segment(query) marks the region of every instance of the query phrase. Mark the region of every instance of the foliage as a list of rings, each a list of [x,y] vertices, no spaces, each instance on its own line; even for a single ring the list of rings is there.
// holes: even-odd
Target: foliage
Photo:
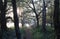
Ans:
[[[32,29],[33,39],[43,39],[44,38],[43,34],[44,36],[44,32],[42,32],[42,27],[38,28],[40,29],[36,28],[38,29]],[[46,39],[54,39],[55,36],[54,29],[49,26],[46,27],[47,30],[45,34],[46,34]],[[38,30],[39,30],[39,31],[38,32]]]
[[[37,28],[31,29],[32,37],[32,39],[43,39],[44,37],[44,32],[42,30],[42,26],[39,27],[41,28]],[[54,36],[55,38],[54,26],[53,28],[50,26],[46,26],[47,31],[46,31],[45,35],[46,34],[45,38],[46,36],[46,39],[55,39]],[[27,28],[22,28],[21,31],[22,35],[25,36],[25,29]]]

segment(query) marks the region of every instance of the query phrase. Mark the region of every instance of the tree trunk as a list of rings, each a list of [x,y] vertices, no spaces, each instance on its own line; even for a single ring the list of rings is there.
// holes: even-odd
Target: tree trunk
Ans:
[[[34,8],[33,9],[34,12],[36,16],[37,24],[37,29],[39,26],[39,20],[38,15],[40,14],[37,14],[34,4],[33,0],[31,0]]]
[[[1,37],[2,35],[1,39],[5,39],[3,38],[4,34],[5,33],[7,32],[6,20],[6,16],[5,18],[6,13],[7,1],[8,0],[4,0],[4,4],[2,1],[3,0],[0,0],[0,2],[1,8],[0,6],[1,14],[0,12],[1,18],[0,16],[1,22],[0,20],[1,26]]]
[[[17,9],[16,4],[16,0],[12,0],[13,9],[14,19],[15,30],[17,38],[17,39],[21,39],[21,34],[19,28],[19,20],[17,14]]]
[[[42,18],[42,22],[43,32],[47,31],[46,30],[45,26],[46,28],[46,11],[45,0],[43,0],[43,7]]]
[[[59,39],[60,39],[60,27],[59,16],[59,0],[55,0],[54,3],[54,14],[53,18],[55,30],[56,34],[56,38]]]
[[[43,0],[43,6],[42,17],[42,27],[43,35],[43,39],[46,39],[46,9],[45,0]]]
[[[37,24],[37,28],[39,28],[39,19],[37,14],[36,16]]]

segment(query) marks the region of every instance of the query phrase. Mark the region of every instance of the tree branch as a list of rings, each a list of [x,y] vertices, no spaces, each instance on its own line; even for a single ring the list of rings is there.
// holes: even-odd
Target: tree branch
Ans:
[[[33,0],[30,0],[32,1],[33,9],[33,10],[38,17],[35,7]]]
[[[30,8],[33,10],[33,9],[28,3],[29,2],[24,2],[27,3]]]
[[[38,15],[39,17],[40,15],[41,14],[43,10],[41,10]]]

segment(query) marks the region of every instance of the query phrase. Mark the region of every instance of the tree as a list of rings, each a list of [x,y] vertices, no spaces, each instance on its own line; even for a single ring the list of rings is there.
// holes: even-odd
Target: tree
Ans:
[[[41,12],[37,13],[36,10],[34,3],[34,2],[35,1],[31,0],[31,2],[33,6],[33,8],[29,6],[33,11],[35,13],[37,22],[37,27],[39,27],[39,18],[40,14],[42,11],[41,9]]]
[[[2,35],[1,39],[5,39],[3,38],[4,34],[4,32],[5,34],[7,30],[6,21],[6,17],[5,17],[7,4],[7,0],[4,0],[4,2],[1,0],[0,1],[0,10],[1,14],[0,12],[0,17],[1,21],[0,19],[1,27],[1,37]]]
[[[46,30],[45,26],[46,28],[46,7],[45,0],[43,0],[43,6],[42,17],[42,23],[44,33]]]
[[[53,16],[54,26],[56,34],[56,39],[60,39],[60,27],[59,16],[59,0],[55,0],[54,3],[54,15]]]
[[[16,4],[16,0],[12,0],[13,12],[14,16],[14,20],[15,30],[17,38],[17,39],[21,39],[21,34],[19,28],[19,22],[17,14],[17,9]]]
[[[46,5],[45,0],[43,0],[43,6],[42,17],[42,29],[44,36],[43,34],[43,39],[46,39]]]
[[[43,4],[41,0],[40,1],[29,0],[31,1],[29,5],[29,1],[25,3],[27,3],[29,7],[29,9],[30,7],[35,14],[37,22],[37,27],[39,27],[39,23],[40,15],[41,13],[45,13],[44,15],[45,15],[44,19],[46,20],[46,10],[45,8],[46,8],[48,4],[46,4],[44,2],[46,1],[44,1]],[[47,3],[49,3],[49,1],[45,2]],[[44,25],[46,24],[45,22]],[[43,5],[41,5],[42,3]],[[41,4],[40,2],[41,1]],[[31,7],[31,5],[32,5],[32,6]],[[42,9],[41,10],[41,8],[42,8]],[[44,21],[43,20],[43,22],[44,22]],[[45,4],[45,5],[44,5],[44,4]]]

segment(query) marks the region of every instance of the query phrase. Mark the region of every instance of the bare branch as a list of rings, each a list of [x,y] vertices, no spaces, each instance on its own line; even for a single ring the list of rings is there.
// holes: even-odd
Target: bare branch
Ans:
[[[35,7],[33,0],[30,0],[32,1],[33,9],[33,10],[38,17]]]
[[[33,0],[32,1],[33,8],[30,6],[28,2],[24,2],[27,3],[29,7],[33,10],[33,11],[37,16],[37,13],[34,5]]]
[[[40,15],[41,14],[43,10],[41,10],[38,15],[39,17]]]
[[[27,3],[29,7],[33,10],[33,9],[29,4],[28,2],[24,2]]]

